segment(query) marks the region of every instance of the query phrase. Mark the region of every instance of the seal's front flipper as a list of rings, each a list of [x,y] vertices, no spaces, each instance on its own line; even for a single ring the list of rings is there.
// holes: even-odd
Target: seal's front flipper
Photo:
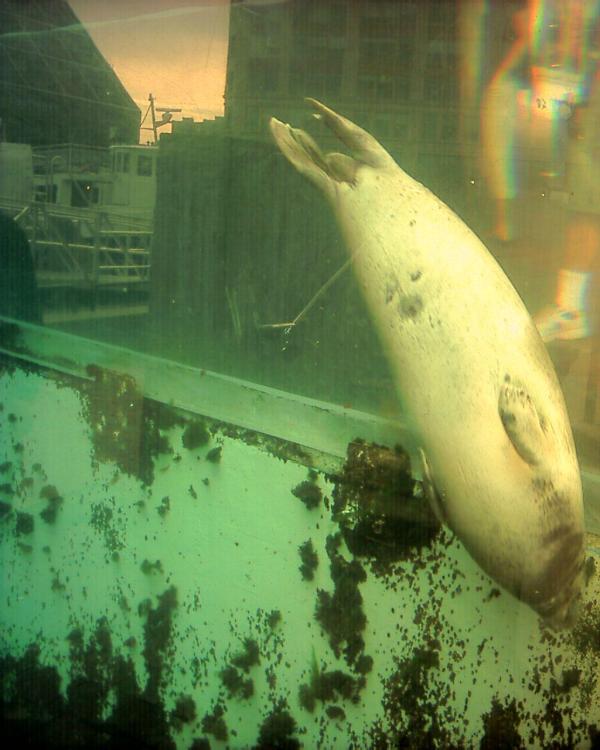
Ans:
[[[525,386],[513,380],[507,375],[500,390],[498,407],[499,415],[507,435],[516,451],[523,460],[532,466],[540,465],[543,456],[548,450],[548,440],[546,420],[539,412]]]
[[[447,516],[444,505],[443,497],[436,487],[434,483],[430,465],[423,449],[419,447],[418,452],[421,465],[423,488],[435,516],[441,524],[448,525]]]

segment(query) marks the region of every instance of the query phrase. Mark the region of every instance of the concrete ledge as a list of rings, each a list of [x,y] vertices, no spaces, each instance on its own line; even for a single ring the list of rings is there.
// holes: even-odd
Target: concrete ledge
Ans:
[[[308,450],[314,467],[327,471],[339,465],[345,457],[348,443],[357,438],[392,447],[398,443],[410,451],[411,441],[406,425],[370,414],[282,391],[207,370],[194,368],[172,361],[54,330],[0,317],[0,351],[14,357],[81,378],[90,379],[88,368],[93,365],[133,377],[146,397],[190,412],[297,444]],[[600,535],[600,474],[586,467],[582,472],[587,530]],[[302,464],[301,454],[295,460]]]

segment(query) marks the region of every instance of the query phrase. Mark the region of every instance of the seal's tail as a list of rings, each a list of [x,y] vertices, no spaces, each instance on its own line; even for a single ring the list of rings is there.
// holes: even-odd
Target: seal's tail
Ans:
[[[380,168],[388,165],[395,166],[391,157],[369,133],[316,100],[306,99],[315,108],[315,116],[323,121],[342,142],[350,149],[352,156],[339,153],[323,154],[314,139],[306,132],[272,118],[269,124],[274,140],[282,152],[298,171],[309,179],[329,196],[333,197],[336,182],[355,184],[358,167],[362,165]]]
[[[293,128],[289,125],[281,122],[273,117],[269,123],[271,132],[276,143],[283,154],[297,170],[327,194],[331,196],[334,188],[331,183],[326,160],[315,141],[305,131]]]
[[[315,117],[322,119],[327,126],[351,152],[355,160],[376,168],[383,168],[393,162],[392,158],[376,139],[366,131],[346,118],[340,115],[317,100],[310,98],[305,98],[315,111]]]

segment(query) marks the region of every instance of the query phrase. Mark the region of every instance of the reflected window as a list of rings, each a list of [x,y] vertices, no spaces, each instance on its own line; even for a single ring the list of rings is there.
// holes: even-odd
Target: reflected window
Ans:
[[[345,3],[324,3],[320,1],[311,0],[305,3],[294,3],[293,8],[293,16],[292,27],[295,33],[315,35],[325,34],[329,36],[340,34],[344,34],[346,29],[347,7]]]
[[[153,160],[151,156],[139,155],[138,158],[137,172],[139,176],[151,176],[153,172]]]
[[[98,204],[99,200],[99,188],[92,183],[87,181],[73,181],[71,187],[71,206],[81,208],[89,207]]]
[[[341,90],[344,56],[344,49],[329,49],[325,47],[315,45],[308,51],[304,45],[299,45],[295,48],[291,63],[290,76],[290,86],[292,92],[301,96],[308,95],[318,97],[334,96]]]
[[[119,151],[114,154],[114,171],[120,173],[125,173],[129,172],[130,158],[130,154],[127,152]]]
[[[56,184],[50,185],[43,184],[45,185],[36,185],[34,199],[36,202],[49,203],[56,203],[57,199],[58,187]]]
[[[248,84],[250,89],[258,93],[263,92],[263,93],[270,92],[277,90],[278,86],[280,65],[278,60],[263,58],[256,58],[249,61],[248,80]]]

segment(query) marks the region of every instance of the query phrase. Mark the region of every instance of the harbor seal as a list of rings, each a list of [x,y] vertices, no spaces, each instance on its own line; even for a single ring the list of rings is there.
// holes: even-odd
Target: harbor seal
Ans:
[[[492,578],[539,613],[554,628],[572,625],[582,585],[584,542],[582,487],[572,434],[561,389],[547,351],[518,293],[481,241],[449,207],[401,169],[383,147],[369,133],[316,100],[308,99],[316,114],[347,147],[352,156],[336,153],[323,154],[310,135],[272,118],[269,125],[276,144],[288,160],[323,192],[332,206],[352,259],[353,268],[385,351],[420,462],[425,490],[437,516],[453,530],[473,558]]]

